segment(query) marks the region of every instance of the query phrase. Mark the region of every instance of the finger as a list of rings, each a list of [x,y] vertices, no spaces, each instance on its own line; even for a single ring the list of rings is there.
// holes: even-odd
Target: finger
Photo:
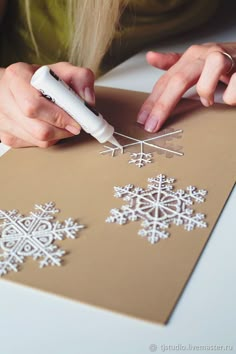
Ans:
[[[84,100],[93,105],[95,104],[94,82],[95,78],[93,73],[90,69],[84,68],[80,68],[72,65],[66,62],[61,62],[63,63],[59,63],[51,65],[50,66],[55,73],[71,87],[73,88],[75,92],[79,94]]]
[[[163,70],[167,70],[172,66],[177,63],[177,61],[181,58],[181,54],[179,53],[162,53],[149,51],[146,55],[147,62],[151,65],[155,67]]]
[[[236,105],[236,89],[235,91],[236,85],[236,73],[234,73],[231,77],[228,85],[223,95],[223,100],[225,103],[229,105],[234,106]]]
[[[24,116],[18,107],[14,102],[14,98],[8,95],[9,104],[8,113],[7,111],[9,117],[13,117],[8,121],[13,122],[15,127],[20,126],[29,136],[33,138],[33,143],[38,146],[38,142],[44,142],[58,140],[70,137],[74,135],[66,130],[58,128],[41,120],[36,119],[32,119]],[[14,135],[18,135],[16,131]]]
[[[27,142],[12,135],[4,133],[0,134],[1,141],[0,139],[0,141],[4,144],[9,146],[13,148],[27,147],[34,146],[28,142]]]
[[[207,107],[214,103],[214,93],[221,76],[227,73],[230,68],[232,64],[230,60],[223,53],[218,51],[214,51],[209,54],[206,58],[202,73],[198,82],[196,88],[201,100],[202,104]]]
[[[69,132],[75,135],[79,134],[81,129],[78,123],[73,119],[64,111],[61,108],[44,98],[35,88],[31,87],[29,83],[17,75],[10,73],[11,77],[9,81],[9,88],[11,93],[14,98],[15,102],[20,109],[21,115],[35,120],[40,120],[45,122],[51,125],[61,129],[65,129]],[[12,75],[14,76],[14,81],[13,79]]]
[[[48,142],[63,139],[74,135],[65,130],[57,128],[42,121],[38,120],[31,119],[23,116],[18,106],[15,104],[14,99],[10,93],[7,94],[8,101],[7,112],[5,109],[5,115],[1,115],[1,121],[0,126],[1,130],[8,134],[12,135],[26,141],[30,143],[30,145],[44,147],[49,146]]]
[[[173,76],[174,75],[179,72],[184,71],[185,66],[189,63],[188,62],[194,61],[190,58],[189,60],[189,56],[192,54],[188,52],[186,52],[157,82],[154,87],[151,94],[143,104],[138,114],[137,118],[137,122],[141,124],[145,124],[155,103],[166,89],[169,82]]]
[[[203,65],[203,61],[199,59],[194,62],[187,65],[184,70],[176,73],[171,77],[166,88],[160,97],[155,104],[145,124],[145,129],[149,132],[154,132],[160,129],[184,93],[192,86],[196,83],[199,77],[202,70]]]
[[[140,124],[145,124],[152,110],[155,103],[160,97],[165,89],[166,89],[168,82],[170,78],[169,74],[164,74],[157,82],[154,87],[151,94],[150,94],[141,107],[137,117],[137,122]]]
[[[4,133],[2,135],[0,132],[0,141],[4,144],[13,148],[20,148],[29,147],[36,146],[28,142],[18,138],[12,135]],[[57,141],[52,141],[47,144],[47,147],[54,145]],[[44,147],[46,147],[45,145]]]
[[[10,119],[1,115],[0,119],[1,123],[0,138],[3,143],[9,146],[14,147],[38,146],[39,147],[45,148],[55,144],[56,141],[40,141],[35,139],[32,135],[25,131],[22,127],[18,126],[16,126],[14,122]],[[25,142],[21,144],[21,142]]]
[[[5,70],[5,74],[9,81],[14,80],[15,80],[16,77],[20,77],[25,80],[29,82],[32,76],[39,66],[34,64],[32,65],[27,64],[22,62],[18,62],[8,66]]]
[[[25,131],[33,137],[36,141],[45,142],[50,141],[59,140],[67,138],[74,136],[75,135],[71,133],[66,130],[58,128],[39,120],[33,120],[29,118],[23,116],[19,117],[21,124]]]

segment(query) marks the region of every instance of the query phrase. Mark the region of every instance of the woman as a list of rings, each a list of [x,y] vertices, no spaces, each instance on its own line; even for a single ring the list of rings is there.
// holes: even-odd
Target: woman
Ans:
[[[47,147],[64,138],[79,134],[80,126],[57,106],[46,100],[30,85],[30,79],[39,65],[47,64],[81,96],[92,105],[95,101],[94,90],[94,74],[98,75],[146,46],[170,35],[180,33],[206,22],[216,9],[218,1],[191,0],[109,0],[2,0],[0,4],[1,24],[0,48],[1,52],[0,87],[0,139],[5,144],[14,147],[38,146]],[[185,91],[195,84],[203,105],[208,106],[213,104],[214,92],[219,79],[228,84],[223,100],[228,104],[234,104],[236,100],[233,88],[235,84],[234,63],[235,43],[218,44],[211,43],[191,47],[184,54],[172,53],[147,53],[147,60],[149,64],[167,71],[156,84],[151,94],[141,108],[137,120],[148,132],[155,132],[159,130]]]

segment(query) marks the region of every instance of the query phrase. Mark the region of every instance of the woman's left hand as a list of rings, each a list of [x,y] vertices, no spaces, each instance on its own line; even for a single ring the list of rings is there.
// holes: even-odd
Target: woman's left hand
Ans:
[[[229,105],[236,105],[236,66],[234,62],[236,58],[236,43],[209,43],[201,45],[193,45],[186,50],[183,54],[175,53],[165,53],[147,52],[147,60],[149,64],[160,69],[166,70],[166,72],[157,82],[154,87],[152,92],[142,106],[137,119],[138,122],[144,125],[145,130],[152,132],[158,131],[167,119],[183,95],[188,89],[196,84],[197,92],[203,105],[207,107],[211,106],[214,102],[214,94],[219,81],[224,82],[227,86],[223,96],[224,102]]]

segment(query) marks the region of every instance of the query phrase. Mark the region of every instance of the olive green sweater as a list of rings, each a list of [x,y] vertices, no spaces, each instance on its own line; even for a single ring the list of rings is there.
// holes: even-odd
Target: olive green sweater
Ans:
[[[117,32],[113,41],[111,47],[102,64],[102,71],[104,72],[150,44],[157,43],[161,39],[166,38],[191,29],[207,21],[217,8],[219,0],[130,0],[128,6],[124,12],[121,19],[121,30]],[[30,0],[30,4],[32,28],[40,53],[40,57],[37,57],[27,23],[24,0],[8,0],[7,9],[0,28],[0,66],[4,67],[15,62],[22,61],[30,63],[47,64],[55,62],[68,60],[68,19],[66,13],[66,0]]]

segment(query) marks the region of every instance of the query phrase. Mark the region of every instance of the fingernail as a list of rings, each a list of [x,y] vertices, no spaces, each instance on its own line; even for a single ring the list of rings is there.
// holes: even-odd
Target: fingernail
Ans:
[[[138,116],[137,118],[137,122],[141,124],[144,124],[146,121],[149,115],[149,112],[144,110],[145,111],[141,111]]]
[[[71,125],[67,125],[65,128],[65,129],[74,135],[78,135],[79,134],[81,129],[80,127],[76,127]]]
[[[152,133],[153,132],[154,132],[157,125],[159,121],[159,119],[155,116],[150,116],[148,119],[146,124],[145,125],[145,130]]]
[[[95,103],[95,96],[93,91],[88,87],[87,86],[84,90],[84,95],[85,101],[86,101],[90,103]]]
[[[84,90],[82,89],[80,89],[79,92],[79,96],[83,99],[85,100],[84,94]]]
[[[203,97],[200,97],[201,103],[206,107],[208,107],[212,105],[213,103],[207,99]]]

